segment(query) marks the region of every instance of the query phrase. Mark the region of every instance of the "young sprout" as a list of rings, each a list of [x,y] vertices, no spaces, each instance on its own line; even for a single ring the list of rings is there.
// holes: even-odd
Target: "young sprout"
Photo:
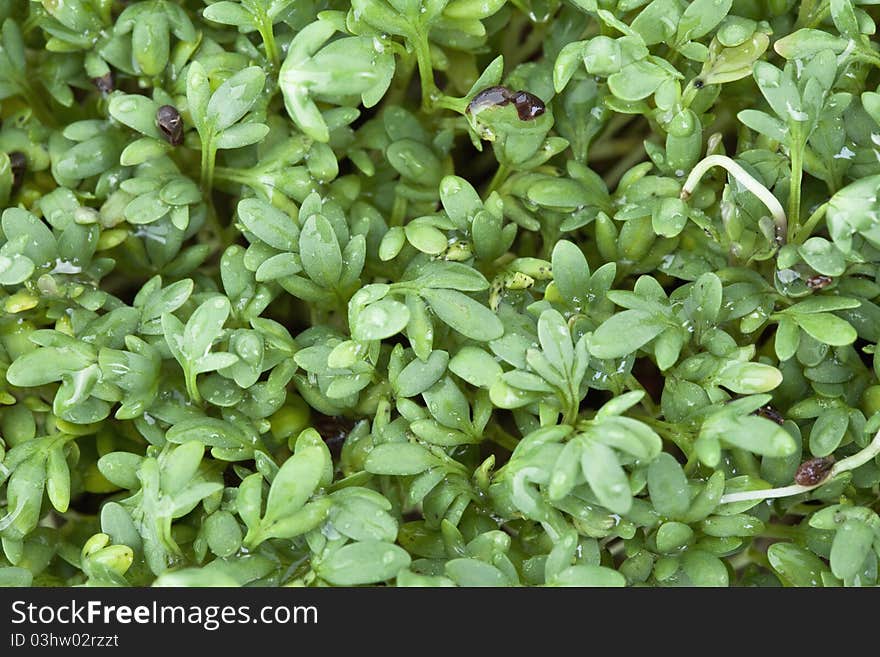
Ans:
[[[783,487],[769,489],[745,491],[723,495],[720,500],[720,504],[763,499],[781,498],[808,492],[818,487],[842,473],[853,470],[867,463],[880,454],[880,431],[878,431],[871,443],[855,454],[839,461],[828,467],[829,463],[824,459],[822,463],[818,463],[819,459],[812,459],[801,465],[796,476],[796,481],[811,483],[797,483]]]
[[[770,190],[752,176],[740,165],[729,157],[718,154],[714,154],[707,157],[696,164],[688,176],[680,192],[680,198],[685,201],[689,199],[699,182],[708,170],[716,166],[722,167],[747,189],[762,201],[769,211],[774,222],[777,243],[781,245],[786,242],[788,228],[788,224],[784,208]]]

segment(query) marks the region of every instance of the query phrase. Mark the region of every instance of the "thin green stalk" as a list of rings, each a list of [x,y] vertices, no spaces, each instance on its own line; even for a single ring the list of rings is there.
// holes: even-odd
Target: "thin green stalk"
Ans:
[[[234,226],[224,227],[220,222],[212,198],[206,202],[206,222],[210,231],[217,241],[218,248],[221,252],[232,243],[234,239]]]
[[[580,401],[576,390],[569,389],[566,394],[568,406],[565,410],[563,416],[563,424],[574,426],[576,425],[579,419],[580,407]]]
[[[395,197],[389,221],[389,226],[402,226],[404,223],[407,205],[407,199],[399,195],[395,195]]]
[[[505,63],[508,69],[511,70],[521,63],[527,61],[534,55],[536,51],[542,48],[545,40],[548,23],[540,23],[533,26],[531,31],[525,41],[519,44],[505,56]]]
[[[19,84],[20,93],[36,118],[43,124],[48,127],[53,127],[57,126],[57,122],[48,105],[40,94],[28,80],[21,80]]]
[[[597,142],[588,149],[588,162],[594,162],[617,158],[631,152],[641,144],[642,140],[638,138],[623,138]]]
[[[803,173],[803,164],[804,146],[800,141],[798,134],[793,134],[792,137],[795,143],[790,152],[791,166],[788,211],[788,224],[787,235],[790,241],[797,233],[799,228],[801,197],[801,192]]]
[[[427,36],[420,28],[416,33],[416,37],[413,41],[421,83],[422,99],[422,110],[430,112],[434,110],[434,102],[438,94],[434,79],[429,44]]]
[[[768,523],[760,533],[760,536],[767,538],[788,539],[795,539],[802,536],[802,531],[797,527],[775,523]]]
[[[435,108],[436,107],[450,110],[460,114],[464,114],[468,104],[466,100],[445,95],[442,95],[434,101]]]
[[[213,146],[210,134],[208,138],[203,140],[201,151],[201,184],[204,196],[209,197],[213,186],[213,182],[216,153],[216,148]]]
[[[856,51],[851,54],[851,58],[856,61],[867,63],[880,68],[880,55],[872,50],[865,48],[857,48]]]
[[[811,235],[820,221],[824,218],[827,208],[828,203],[823,203],[813,212],[796,233],[793,241],[800,244],[807,240]]]
[[[226,182],[232,182],[240,184],[251,185],[255,184],[255,179],[242,170],[228,167],[214,167],[214,180],[220,180]]]
[[[267,59],[269,61],[273,71],[277,71],[280,64],[280,58],[279,49],[275,38],[273,25],[270,18],[263,12],[259,17],[259,23],[258,30],[263,41]]]
[[[830,3],[826,0],[803,0],[798,13],[798,17],[795,28],[815,28],[826,18],[830,11]]]
[[[627,375],[625,384],[628,389],[635,391],[640,391],[644,393],[640,403],[652,417],[657,417],[661,414],[659,409],[654,402],[650,395],[641,383],[631,374]]]
[[[486,191],[485,197],[488,198],[493,192],[497,191],[506,180],[510,173],[510,169],[504,164],[499,164],[497,169],[490,182],[489,186]]]
[[[414,72],[416,67],[416,60],[414,56],[401,47],[397,53],[399,58],[394,77],[383,102],[390,106],[403,104]]]
[[[738,572],[742,570],[753,562],[750,552],[751,551],[747,549],[728,558],[728,561],[732,569],[736,572]]]
[[[187,392],[191,400],[195,403],[201,405],[203,401],[197,385],[197,375],[191,372],[189,368],[184,368],[185,384]]]
[[[519,440],[495,423],[487,427],[484,432],[484,437],[502,447],[512,452],[515,450],[519,442]]]
[[[649,417],[638,417],[640,421],[650,426],[664,439],[674,444],[688,459],[688,465],[695,457],[693,446],[693,437],[689,434],[678,430],[676,426],[664,421]]]
[[[603,177],[609,189],[615,188],[623,175],[647,156],[644,146],[640,143],[637,147],[633,149],[629,154],[621,158],[615,166],[606,174]]]

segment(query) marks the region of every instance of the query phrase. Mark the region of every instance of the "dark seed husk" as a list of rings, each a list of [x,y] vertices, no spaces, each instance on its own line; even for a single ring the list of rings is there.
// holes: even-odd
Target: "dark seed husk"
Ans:
[[[158,128],[169,143],[175,146],[180,145],[183,141],[183,121],[181,116],[175,107],[168,105],[163,105],[157,110],[156,119]]]
[[[546,109],[544,102],[539,98],[533,94],[523,90],[516,92],[512,100],[517,110],[520,120],[532,120],[545,113]]]
[[[772,421],[780,425],[784,424],[785,419],[779,412],[770,405],[767,404],[754,411],[753,414]]]
[[[115,86],[113,73],[108,71],[105,75],[98,77],[92,78],[92,82],[99,91],[103,94],[109,94],[114,90]]]
[[[27,170],[27,159],[24,153],[17,151],[13,151],[8,154],[10,165],[13,177],[13,188],[17,188],[22,184],[24,176]]]
[[[808,460],[802,463],[797,470],[794,479],[797,484],[805,486],[814,486],[822,482],[829,474],[834,462],[833,457],[820,457]]]
[[[484,89],[476,94],[470,102],[467,108],[467,113],[476,114],[489,107],[503,106],[513,103],[517,110],[519,119],[525,121],[535,119],[546,111],[546,107],[542,100],[529,92],[522,90],[514,92],[500,85],[496,85]]]

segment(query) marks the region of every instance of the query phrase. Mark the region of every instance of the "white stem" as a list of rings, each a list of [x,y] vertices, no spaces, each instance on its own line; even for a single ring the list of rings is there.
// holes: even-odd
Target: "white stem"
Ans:
[[[807,492],[819,487],[839,474],[859,467],[870,461],[880,453],[880,431],[878,431],[871,443],[855,454],[835,463],[829,472],[828,476],[817,484],[806,486],[795,484],[784,487],[760,490],[745,491],[727,494],[722,496],[719,503],[724,504],[736,502],[784,497]]]
[[[762,202],[770,212],[776,227],[776,234],[777,242],[785,243],[788,227],[787,220],[783,206],[767,187],[758,181],[736,162],[728,156],[713,153],[696,164],[688,176],[681,190],[680,198],[685,201],[692,195],[697,185],[708,170],[716,166],[720,166],[724,169]]]
[[[722,496],[719,503],[722,504],[752,500],[761,499],[779,498],[798,494],[810,491],[817,486],[806,486],[794,484],[789,486],[771,489],[745,491],[727,494]]]

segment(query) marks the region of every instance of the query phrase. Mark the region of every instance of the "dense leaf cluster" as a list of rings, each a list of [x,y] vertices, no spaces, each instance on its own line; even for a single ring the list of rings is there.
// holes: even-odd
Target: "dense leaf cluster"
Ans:
[[[875,0],[9,0],[0,0],[0,453],[0,585],[653,585],[877,585],[880,548],[880,383],[880,100]]]

